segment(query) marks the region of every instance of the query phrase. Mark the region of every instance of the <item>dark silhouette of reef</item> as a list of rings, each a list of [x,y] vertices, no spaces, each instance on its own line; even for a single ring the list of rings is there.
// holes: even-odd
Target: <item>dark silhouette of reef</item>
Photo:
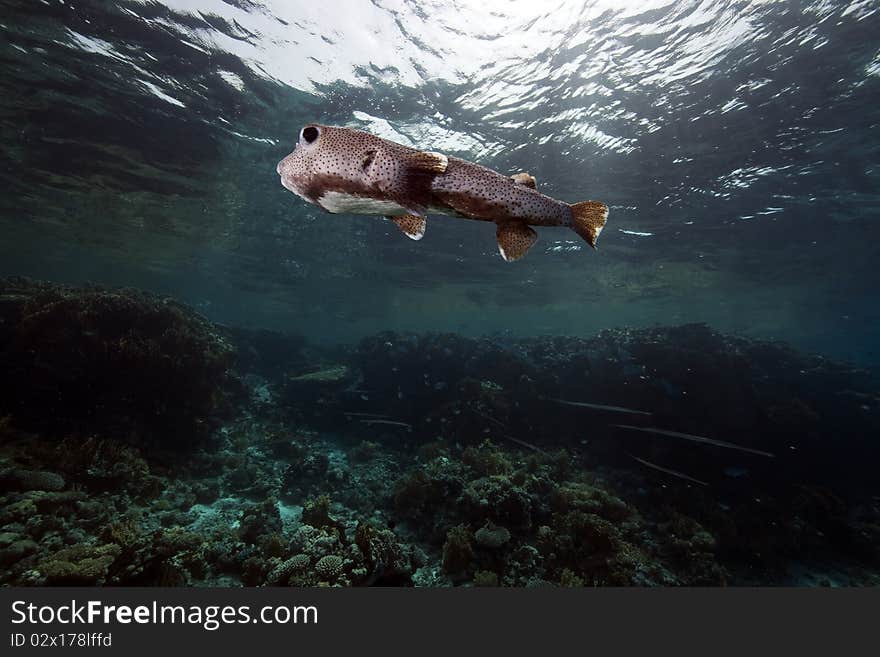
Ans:
[[[718,334],[702,324],[676,327],[607,330],[592,338],[546,337],[503,342],[491,338],[473,339],[451,334],[381,334],[364,339],[348,357],[348,377],[323,383],[318,403],[301,403],[306,388],[316,395],[315,381],[285,380],[286,398],[298,414],[336,431],[352,421],[369,424],[372,412],[411,425],[412,433],[437,435],[448,440],[475,443],[488,436],[553,446],[573,446],[588,441],[596,462],[630,462],[633,455],[693,473],[717,486],[730,480],[724,469],[743,468],[769,486],[790,484],[803,478],[844,489],[860,489],[875,479],[874,460],[880,456],[880,401],[877,381],[869,372],[797,352],[786,345]],[[693,442],[644,432],[649,428],[698,435],[773,454],[775,459],[712,447],[695,448]],[[613,408],[588,408],[583,404]]]
[[[798,352],[783,344],[722,335],[701,324],[688,326],[606,330],[593,338],[550,337],[518,340],[472,339],[450,334],[380,334],[363,340],[348,356],[344,377],[318,376],[343,370],[327,365],[317,372],[284,380],[282,397],[295,417],[327,431],[352,433],[405,446],[422,445],[428,436],[452,452],[445,457],[454,464],[487,440],[498,449],[533,452],[540,457],[561,448],[585,471],[604,472],[619,496],[681,535],[695,523],[711,538],[714,558],[763,573],[792,561],[840,551],[876,564],[877,493],[875,464],[880,454],[880,397],[876,380],[868,372]],[[398,498],[435,521],[457,528],[448,546],[463,545],[464,527],[473,534],[487,521],[517,532],[509,519],[461,515],[467,507],[467,477],[438,478],[425,467],[414,472]],[[492,509],[543,496],[520,486],[515,493],[484,497]],[[645,493],[645,485],[662,487],[658,496]],[[624,583],[622,579],[599,577],[586,580]],[[606,518],[619,531],[621,518]],[[556,476],[555,485],[572,483]]]
[[[210,429],[213,418],[227,409],[231,382],[227,372],[234,362],[234,349],[212,324],[175,300],[130,289],[75,288],[21,279],[0,279],[0,414],[12,414],[18,426],[60,436],[75,433],[94,434],[172,444],[195,441]]]
[[[382,333],[349,347],[321,348],[297,336],[216,326],[174,301],[130,290],[76,289],[17,279],[0,283],[0,585],[420,586],[533,586],[762,584],[873,585],[880,583],[880,502],[873,467],[878,455],[879,388],[869,374],[776,344],[717,334],[704,325],[608,330],[593,338],[471,339],[456,335]]]

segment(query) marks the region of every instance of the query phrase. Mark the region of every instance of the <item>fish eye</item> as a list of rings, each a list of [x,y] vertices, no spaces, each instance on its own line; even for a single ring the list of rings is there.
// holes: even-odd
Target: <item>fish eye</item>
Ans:
[[[313,126],[308,126],[303,128],[301,132],[301,139],[305,142],[310,144],[314,142],[318,137],[320,133],[318,128]]]

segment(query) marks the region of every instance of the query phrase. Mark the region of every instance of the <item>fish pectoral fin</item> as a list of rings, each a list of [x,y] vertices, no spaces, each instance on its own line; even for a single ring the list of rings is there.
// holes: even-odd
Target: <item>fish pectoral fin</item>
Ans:
[[[380,182],[379,187],[388,197],[396,202],[410,214],[425,217],[432,198],[432,186],[435,176],[445,173],[448,163],[448,157],[439,153],[426,152],[412,150],[403,154],[395,153],[394,158],[398,160],[396,168],[397,173],[394,177]]]
[[[521,172],[515,174],[509,177],[516,183],[528,187],[532,189],[537,189],[537,182],[535,177],[526,172]]]
[[[411,214],[397,216],[388,218],[399,227],[402,232],[410,238],[417,241],[422,239],[425,233],[426,227],[426,218]]]
[[[413,169],[427,173],[437,174],[441,174],[445,173],[448,165],[448,157],[440,153],[412,150],[402,156],[402,160],[409,169]]]
[[[512,262],[522,258],[537,239],[537,233],[524,222],[498,222],[496,234],[499,250],[505,261]]]

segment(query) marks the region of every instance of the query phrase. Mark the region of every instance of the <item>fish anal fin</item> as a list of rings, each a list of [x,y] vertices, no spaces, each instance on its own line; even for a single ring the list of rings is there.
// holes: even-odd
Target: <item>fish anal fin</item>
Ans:
[[[399,227],[402,232],[410,238],[417,241],[422,239],[426,230],[426,218],[411,214],[405,214],[388,218]]]
[[[506,262],[512,262],[521,259],[537,239],[537,233],[524,222],[509,221],[497,223],[496,236],[500,253]]]
[[[532,189],[537,189],[537,181],[535,177],[526,172],[519,172],[509,177],[516,183],[528,187]]]

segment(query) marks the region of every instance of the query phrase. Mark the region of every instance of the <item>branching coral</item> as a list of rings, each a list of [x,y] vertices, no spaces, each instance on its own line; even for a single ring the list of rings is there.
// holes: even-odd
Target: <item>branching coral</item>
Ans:
[[[111,565],[119,554],[121,550],[119,546],[114,544],[96,545],[78,545],[60,550],[50,558],[38,564],[37,569],[46,579],[49,585],[92,585],[104,583]]]
[[[507,543],[511,538],[511,534],[506,528],[495,525],[488,520],[485,525],[475,532],[475,539],[477,544],[489,548],[496,549],[501,547]]]
[[[472,534],[466,525],[458,525],[448,530],[443,547],[442,560],[443,571],[452,576],[459,576],[468,570],[475,556],[472,543],[473,539]]]
[[[402,585],[410,583],[415,561],[410,547],[400,542],[397,536],[391,530],[378,528],[368,522],[359,524],[355,533],[355,543],[359,549],[367,567],[362,584],[375,584],[381,582],[387,584]]]
[[[283,585],[288,584],[291,576],[298,573],[303,573],[308,569],[311,564],[311,558],[308,554],[298,553],[274,567],[266,578],[266,582],[271,586]]]
[[[0,489],[30,491],[34,490],[51,491],[57,491],[65,488],[65,482],[64,478],[56,473],[44,471],[38,471],[19,469],[13,469],[0,473]]]
[[[482,587],[497,587],[499,584],[499,579],[497,573],[490,571],[476,571],[473,580],[475,586]]]
[[[337,555],[328,555],[321,558],[315,565],[315,573],[321,578],[330,582],[334,582],[339,577],[342,572],[344,562],[343,558]]]

